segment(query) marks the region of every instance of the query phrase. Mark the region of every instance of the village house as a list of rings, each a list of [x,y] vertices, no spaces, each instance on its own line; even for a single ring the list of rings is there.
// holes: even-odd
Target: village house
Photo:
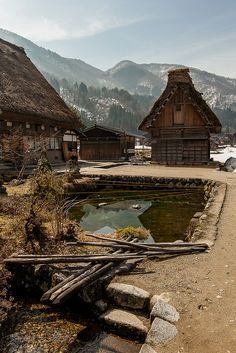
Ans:
[[[173,165],[180,164],[207,164],[210,159],[210,133],[220,133],[222,125],[215,114],[206,103],[201,94],[196,90],[190,77],[188,68],[171,70],[168,75],[168,81],[165,90],[156,102],[148,115],[140,124],[139,129],[149,133],[151,140],[152,153],[151,160],[159,164]]]
[[[67,106],[57,93],[50,85],[26,55],[24,49],[0,39],[0,158],[2,164],[12,162],[12,149],[16,149],[20,153],[28,153],[29,157],[28,163],[34,163],[35,156],[34,151],[41,148],[46,150],[47,157],[52,164],[59,163],[69,159],[73,155],[77,155],[77,130],[80,125],[79,120],[76,116]]]
[[[123,130],[100,125],[96,125],[83,131],[84,135],[80,137],[80,158],[85,160],[104,161],[117,161],[126,160],[135,154],[135,138],[141,138],[142,136],[126,132]]]

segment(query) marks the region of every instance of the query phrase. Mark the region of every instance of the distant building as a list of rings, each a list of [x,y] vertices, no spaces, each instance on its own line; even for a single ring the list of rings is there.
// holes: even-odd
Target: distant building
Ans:
[[[84,135],[80,137],[80,158],[85,160],[104,161],[116,161],[127,160],[131,156],[135,154],[135,138],[140,138],[141,136],[126,132],[120,129],[118,129],[100,125],[96,125],[83,131]]]
[[[75,114],[71,111],[53,88],[49,84],[26,55],[24,49],[0,39],[0,157],[1,161],[9,162],[10,154],[9,152],[12,147],[9,142],[11,136],[21,134],[22,136],[20,148],[24,151],[37,149],[40,143],[44,144],[46,149],[48,158],[51,163],[57,163],[66,160],[72,155],[77,153],[77,130],[79,127],[79,121]],[[29,163],[34,162],[32,159]]]
[[[148,132],[150,135],[152,150],[152,161],[161,164],[168,164],[172,165],[181,164],[208,164],[210,157],[210,133],[219,133],[221,130],[221,124],[217,117],[207,104],[200,93],[196,90],[190,77],[188,68],[169,71],[167,87],[154,105],[147,117],[145,117],[138,129]]]

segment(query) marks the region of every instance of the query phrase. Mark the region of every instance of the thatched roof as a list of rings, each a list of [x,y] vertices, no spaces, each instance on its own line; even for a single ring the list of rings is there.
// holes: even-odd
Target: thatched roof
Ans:
[[[30,122],[55,124],[61,127],[70,128],[78,126],[78,120],[73,112],[67,106],[54,89],[50,85],[26,55],[24,49],[0,39],[0,117],[11,120],[26,121]]]
[[[179,88],[183,90],[188,101],[188,103],[191,103],[199,113],[205,121],[206,127],[208,127],[210,132],[220,132],[222,127],[220,122],[215,114],[211,109],[206,102],[202,97],[201,93],[196,90],[190,77],[188,68],[183,68],[169,71],[168,76],[168,80],[167,85],[165,89],[159,98],[155,103],[149,114],[143,120],[139,127],[140,130],[148,131],[152,126],[153,122],[159,117],[162,111],[173,96],[177,90]]]

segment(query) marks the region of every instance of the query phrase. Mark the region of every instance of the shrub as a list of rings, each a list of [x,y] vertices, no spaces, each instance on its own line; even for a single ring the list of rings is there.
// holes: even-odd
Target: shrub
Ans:
[[[143,227],[135,227],[129,226],[129,227],[118,229],[117,228],[116,233],[119,238],[131,236],[133,238],[138,238],[139,240],[143,240],[147,239],[150,235],[150,231]]]

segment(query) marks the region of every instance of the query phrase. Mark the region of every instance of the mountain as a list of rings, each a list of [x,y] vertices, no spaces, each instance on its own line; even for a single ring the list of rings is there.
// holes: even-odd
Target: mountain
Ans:
[[[47,73],[59,80],[64,78],[71,81],[84,82],[87,84],[97,86],[102,86],[107,85],[106,78],[106,73],[78,59],[65,58],[50,50],[45,49],[35,44],[31,41],[12,32],[2,29],[0,29],[0,38],[1,38],[14,44],[24,48],[27,54],[31,60],[39,70],[43,73]]]
[[[114,106],[119,107],[126,111],[122,113],[124,117],[128,117],[130,112],[135,115],[135,123],[145,115],[148,111],[155,98],[159,96],[164,89],[166,84],[168,71],[175,68],[181,67],[181,65],[152,63],[148,64],[138,64],[134,62],[126,60],[120,62],[112,68],[106,71],[100,70],[78,59],[65,58],[50,50],[45,49],[35,44],[29,40],[12,32],[0,28],[0,38],[13,43],[24,48],[27,54],[35,65],[44,75],[52,85],[61,95],[65,101],[81,113],[85,118],[86,122],[106,122],[109,117],[110,111]],[[197,90],[203,93],[203,96],[211,107],[216,111],[223,124],[228,130],[236,129],[236,79],[224,77],[194,68],[190,68],[192,78]],[[89,88],[89,95],[84,99],[78,99],[77,94],[78,89],[75,85],[79,86],[82,81]],[[105,86],[108,90],[105,95],[102,91],[98,90]],[[111,91],[118,87],[119,93]],[[134,126],[134,123],[127,123],[127,126]],[[128,91],[133,97],[128,97]]]
[[[155,96],[159,96],[166,86],[168,71],[177,68],[184,67],[180,65],[162,64],[155,63],[147,64],[139,64],[129,61],[122,61],[115,66],[107,71],[108,75],[113,82],[117,82],[117,87],[121,87],[132,93],[141,94],[149,94]],[[216,107],[222,109],[230,108],[236,111],[236,79],[227,78],[194,68],[190,68],[191,77],[197,90],[203,93],[203,96],[211,107]]]

